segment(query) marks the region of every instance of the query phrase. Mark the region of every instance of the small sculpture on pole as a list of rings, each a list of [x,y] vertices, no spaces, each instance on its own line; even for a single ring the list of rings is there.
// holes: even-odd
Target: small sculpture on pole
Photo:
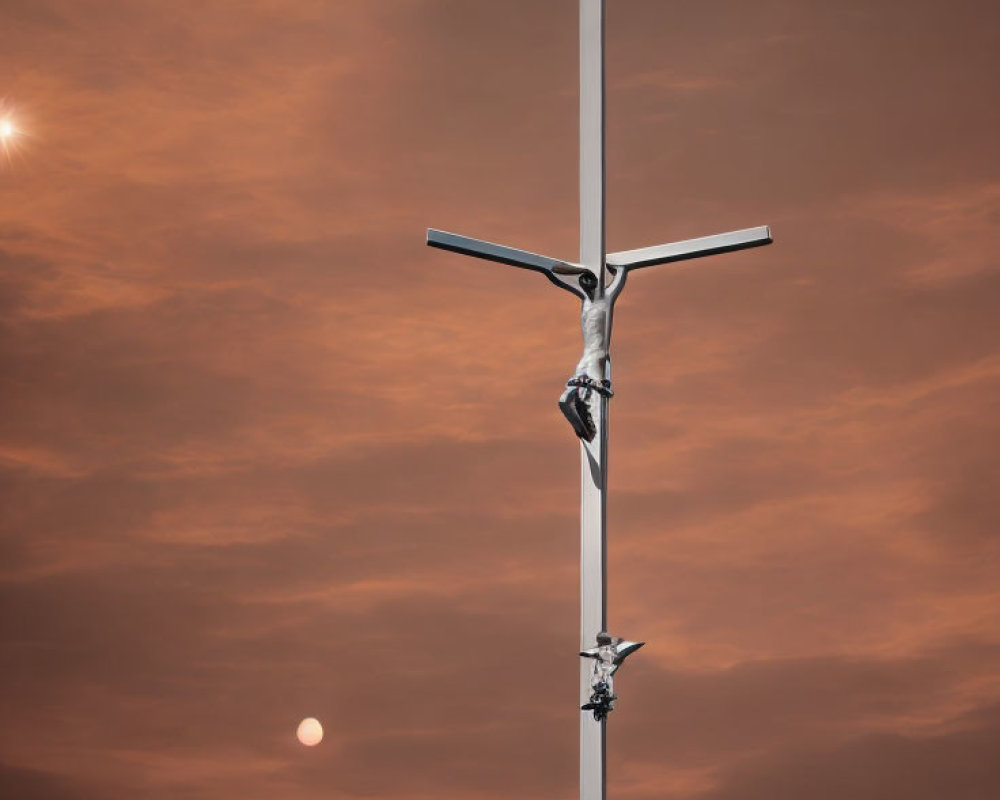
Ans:
[[[612,636],[604,631],[597,633],[597,646],[580,652],[579,656],[594,659],[591,681],[592,694],[588,702],[581,706],[581,710],[592,710],[595,721],[603,721],[614,708],[614,701],[618,699],[614,692],[613,676],[627,657],[644,645],[644,642],[635,642]]]

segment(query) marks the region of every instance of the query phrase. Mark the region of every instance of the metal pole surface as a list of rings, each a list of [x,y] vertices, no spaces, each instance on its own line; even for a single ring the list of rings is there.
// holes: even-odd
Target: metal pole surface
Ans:
[[[605,147],[604,0],[580,0],[580,263],[599,276],[595,298],[603,296],[605,283]],[[591,401],[597,432],[592,442],[581,441],[581,650],[593,647],[598,633],[607,629],[606,500],[606,474],[608,399],[594,392]],[[580,800],[606,800],[606,720],[597,721],[589,712],[580,712]],[[592,666],[588,659],[580,659],[580,705],[590,700]],[[611,318],[609,313],[605,338],[609,339]],[[605,363],[605,378],[610,379],[610,365]]]

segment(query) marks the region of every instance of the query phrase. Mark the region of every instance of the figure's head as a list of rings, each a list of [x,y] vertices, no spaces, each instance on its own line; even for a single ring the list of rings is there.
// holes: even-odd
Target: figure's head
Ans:
[[[597,635],[596,639],[599,646],[610,645],[613,641],[613,637],[605,631],[600,631]]]
[[[598,284],[598,279],[592,272],[588,271],[581,274],[578,279],[579,284],[590,300],[594,300],[594,293]]]

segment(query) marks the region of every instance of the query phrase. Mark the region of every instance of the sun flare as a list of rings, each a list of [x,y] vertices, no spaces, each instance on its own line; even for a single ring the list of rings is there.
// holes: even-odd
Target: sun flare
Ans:
[[[25,142],[25,135],[23,131],[14,121],[9,108],[4,108],[3,98],[0,98],[0,166],[12,164]]]

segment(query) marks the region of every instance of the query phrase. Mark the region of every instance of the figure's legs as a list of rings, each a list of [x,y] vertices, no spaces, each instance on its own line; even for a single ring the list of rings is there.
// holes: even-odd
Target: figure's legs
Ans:
[[[588,702],[581,706],[581,710],[588,710],[593,712],[595,719],[599,721],[605,719],[610,711],[614,709],[614,702],[617,698],[613,693],[611,685],[606,681],[602,679],[597,681],[592,684],[592,694]]]
[[[570,423],[578,437],[588,442],[592,441],[596,433],[596,427],[589,406],[589,391],[582,397],[584,390],[580,389],[571,379],[559,400],[558,405],[563,414]]]
[[[601,395],[609,398],[613,396],[609,381],[603,379],[598,382],[586,373],[578,373],[567,382],[566,388],[559,401],[559,406],[564,415],[570,423],[578,437],[590,442],[596,434],[596,428],[590,408],[590,400],[592,393],[596,392]]]

